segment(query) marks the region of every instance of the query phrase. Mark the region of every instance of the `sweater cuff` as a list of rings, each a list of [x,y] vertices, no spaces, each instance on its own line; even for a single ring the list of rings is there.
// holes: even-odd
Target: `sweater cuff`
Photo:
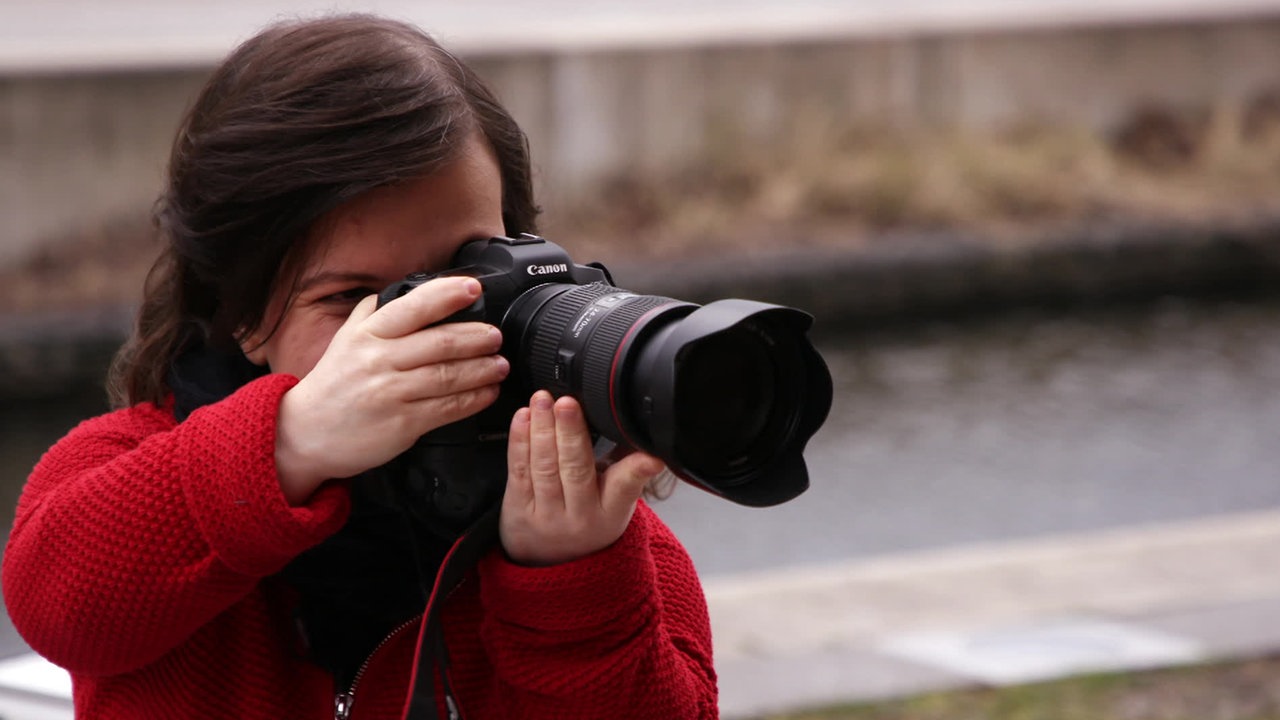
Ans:
[[[481,598],[484,605],[499,621],[530,629],[558,632],[612,626],[621,617],[633,616],[649,605],[656,586],[656,575],[649,545],[651,512],[641,501],[623,535],[610,546],[580,559],[548,567],[526,567],[510,561],[499,547],[486,555],[480,563]]]
[[[260,578],[277,572],[297,555],[337,531],[346,520],[349,509],[349,495],[344,487],[332,483],[322,486],[303,507],[291,507],[283,495],[276,472],[275,449],[278,407],[283,395],[299,381],[291,375],[272,374],[248,383],[224,400],[198,409],[176,429],[194,450],[182,476],[183,491],[191,513],[213,552],[233,571]]]

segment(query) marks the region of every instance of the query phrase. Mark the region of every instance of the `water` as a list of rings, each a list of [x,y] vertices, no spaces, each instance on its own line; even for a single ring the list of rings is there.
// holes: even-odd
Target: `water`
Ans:
[[[793,502],[771,509],[743,508],[683,486],[657,509],[679,534],[704,576],[788,565],[809,564],[919,549],[1165,521],[1280,506],[1280,304],[1168,303],[1068,317],[1027,314],[978,321],[922,324],[891,330],[848,333],[821,344],[836,381],[833,414],[809,447],[812,489]],[[7,403],[0,411],[0,500],[5,504],[0,529],[7,529],[21,482],[42,451],[80,419],[103,409],[97,393],[35,403]],[[11,628],[0,622],[0,657],[22,648]]]
[[[941,323],[845,337],[824,347],[837,386],[833,414],[806,453],[813,478],[809,493],[771,510],[742,508],[683,486],[657,509],[684,541],[703,575],[830,561],[910,550],[1155,522],[1280,506],[1280,306],[1166,303],[1090,316],[1049,317],[1029,315],[966,323]]]

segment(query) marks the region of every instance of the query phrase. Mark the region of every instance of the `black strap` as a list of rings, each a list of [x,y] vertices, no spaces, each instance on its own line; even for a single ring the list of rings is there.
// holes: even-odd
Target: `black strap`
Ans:
[[[498,541],[498,522],[500,505],[494,505],[457,541],[441,565],[422,623],[418,646],[418,655],[409,693],[409,710],[404,720],[438,720],[434,679],[439,676],[446,694],[445,705],[456,707],[447,673],[449,667],[442,626],[442,608],[448,595],[461,584],[466,575]]]

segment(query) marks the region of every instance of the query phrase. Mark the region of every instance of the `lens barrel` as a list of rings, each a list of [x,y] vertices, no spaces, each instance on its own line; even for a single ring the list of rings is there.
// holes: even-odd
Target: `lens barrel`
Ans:
[[[590,425],[608,439],[650,452],[663,459],[678,476],[720,496],[745,505],[766,506],[788,501],[808,488],[808,476],[802,455],[805,444],[826,418],[833,392],[828,369],[806,336],[813,318],[799,310],[745,300],[722,300],[702,306],[665,297],[635,294],[600,281],[581,285],[552,283],[532,288],[514,300],[502,323],[503,335],[519,354],[513,363],[525,385],[579,398]]]

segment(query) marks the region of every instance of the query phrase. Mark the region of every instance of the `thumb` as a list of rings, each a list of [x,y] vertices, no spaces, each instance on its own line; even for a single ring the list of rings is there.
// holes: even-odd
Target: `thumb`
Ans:
[[[634,452],[609,467],[604,473],[601,503],[606,510],[624,510],[629,508],[639,499],[648,483],[665,469],[664,463],[658,458],[643,452]]]
[[[352,310],[337,332],[337,336],[346,336],[357,332],[363,323],[371,317],[378,308],[377,303],[377,295],[371,294],[361,299]]]
[[[375,294],[370,294],[361,299],[358,304],[354,307],[346,322],[350,324],[355,324],[361,322],[371,316],[378,308],[378,296]]]

